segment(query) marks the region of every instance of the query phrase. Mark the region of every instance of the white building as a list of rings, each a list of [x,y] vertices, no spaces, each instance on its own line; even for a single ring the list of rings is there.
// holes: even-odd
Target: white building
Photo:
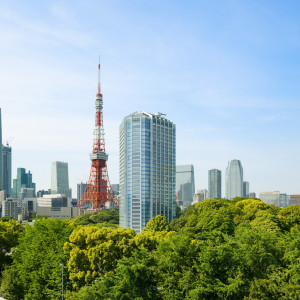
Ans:
[[[20,202],[18,199],[14,198],[8,198],[4,201],[2,201],[2,217],[8,216],[12,217],[16,220],[18,220],[18,215],[21,214],[21,207]]]
[[[166,118],[161,113],[153,114],[142,111],[131,114],[124,119],[120,126],[120,209],[120,227],[129,228],[133,228],[139,233],[154,216],[159,215],[165,216],[169,223],[175,216],[175,203],[176,141],[176,127],[174,123]]]
[[[193,200],[192,204],[195,204],[204,200],[208,199],[208,190],[206,189],[199,189],[196,191],[198,192],[193,195]]]
[[[235,159],[236,160],[232,160],[228,163],[228,167],[226,169],[225,178],[226,194],[226,198],[228,199],[232,199],[236,197],[242,197],[243,195],[243,170],[242,165],[240,161]]]
[[[269,204],[270,205],[272,205],[280,207],[285,207],[289,206],[290,199],[289,195],[288,195],[284,193],[280,193],[279,191],[276,191],[272,192],[261,192],[259,195],[259,199]]]

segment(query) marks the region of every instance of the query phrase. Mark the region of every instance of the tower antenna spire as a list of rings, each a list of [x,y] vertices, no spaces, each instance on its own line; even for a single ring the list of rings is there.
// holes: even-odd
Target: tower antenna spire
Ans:
[[[99,58],[98,71],[98,94],[101,94],[101,90],[100,75],[100,56],[99,54]]]

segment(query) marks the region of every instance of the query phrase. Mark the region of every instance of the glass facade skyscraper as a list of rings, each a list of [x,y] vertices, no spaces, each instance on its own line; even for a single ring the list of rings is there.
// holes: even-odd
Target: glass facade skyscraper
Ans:
[[[69,197],[70,192],[69,187],[68,166],[68,162],[63,162],[57,161],[52,163],[51,176],[51,193],[54,194],[63,194],[67,197]]]
[[[154,216],[159,215],[166,216],[168,223],[175,217],[176,151],[176,127],[174,123],[167,119],[161,113],[153,114],[147,113],[142,111],[134,113],[124,118],[120,126],[120,207],[120,227],[129,228],[133,228],[139,233]]]
[[[7,196],[9,197],[11,196],[11,192],[12,172],[12,148],[7,145],[2,147],[2,164],[3,184],[3,190],[6,190],[7,192]]]
[[[13,180],[13,196],[17,198],[18,198],[22,188],[32,188],[34,191],[34,196],[36,187],[35,183],[32,182],[32,175],[29,170],[27,174],[25,168],[18,168],[17,171],[17,178]]]
[[[178,206],[183,210],[185,210],[188,206],[192,204],[193,200],[193,195],[195,192],[194,172],[194,168],[193,165],[180,165],[176,166],[176,191],[177,197],[176,201]]]
[[[225,177],[226,183],[225,181],[226,187],[226,198],[228,199],[232,199],[236,197],[242,197],[243,195],[243,170],[241,162],[238,160],[232,160],[228,163],[228,167],[226,169],[226,173]]]
[[[213,169],[208,171],[208,197],[209,199],[216,198],[220,198],[222,197],[222,193],[221,184],[222,184],[221,179],[221,171],[217,169]]]

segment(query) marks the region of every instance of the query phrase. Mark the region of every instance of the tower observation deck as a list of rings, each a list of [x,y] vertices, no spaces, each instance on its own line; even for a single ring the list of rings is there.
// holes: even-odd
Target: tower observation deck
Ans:
[[[100,77],[100,61],[99,59],[98,70],[98,91],[96,95],[95,106],[96,109],[95,124],[93,146],[93,150],[90,155],[91,163],[91,167],[90,176],[87,185],[86,189],[83,194],[77,205],[78,207],[83,208],[91,205],[93,210],[93,211],[97,211],[104,207],[106,202],[111,202],[118,206],[118,202],[114,196],[114,194],[110,184],[107,167],[107,163],[108,157],[105,150],[104,130],[103,121],[103,97],[101,92]]]

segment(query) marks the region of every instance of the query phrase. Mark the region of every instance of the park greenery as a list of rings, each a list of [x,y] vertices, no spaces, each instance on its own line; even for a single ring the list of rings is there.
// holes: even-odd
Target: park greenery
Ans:
[[[74,220],[38,219],[31,225],[22,226],[14,220],[0,220],[0,266],[1,278],[0,295],[8,300],[23,299],[60,299],[63,267],[64,299],[72,300],[83,299],[89,300],[100,299],[300,299],[300,206],[292,206],[281,208],[266,204],[258,199],[236,198],[232,200],[220,199],[209,199],[188,207],[184,214],[178,213],[178,217],[168,224],[165,217],[157,216],[150,221],[141,233],[137,234],[134,230],[118,228],[118,210],[102,210],[98,213],[83,215]]]

